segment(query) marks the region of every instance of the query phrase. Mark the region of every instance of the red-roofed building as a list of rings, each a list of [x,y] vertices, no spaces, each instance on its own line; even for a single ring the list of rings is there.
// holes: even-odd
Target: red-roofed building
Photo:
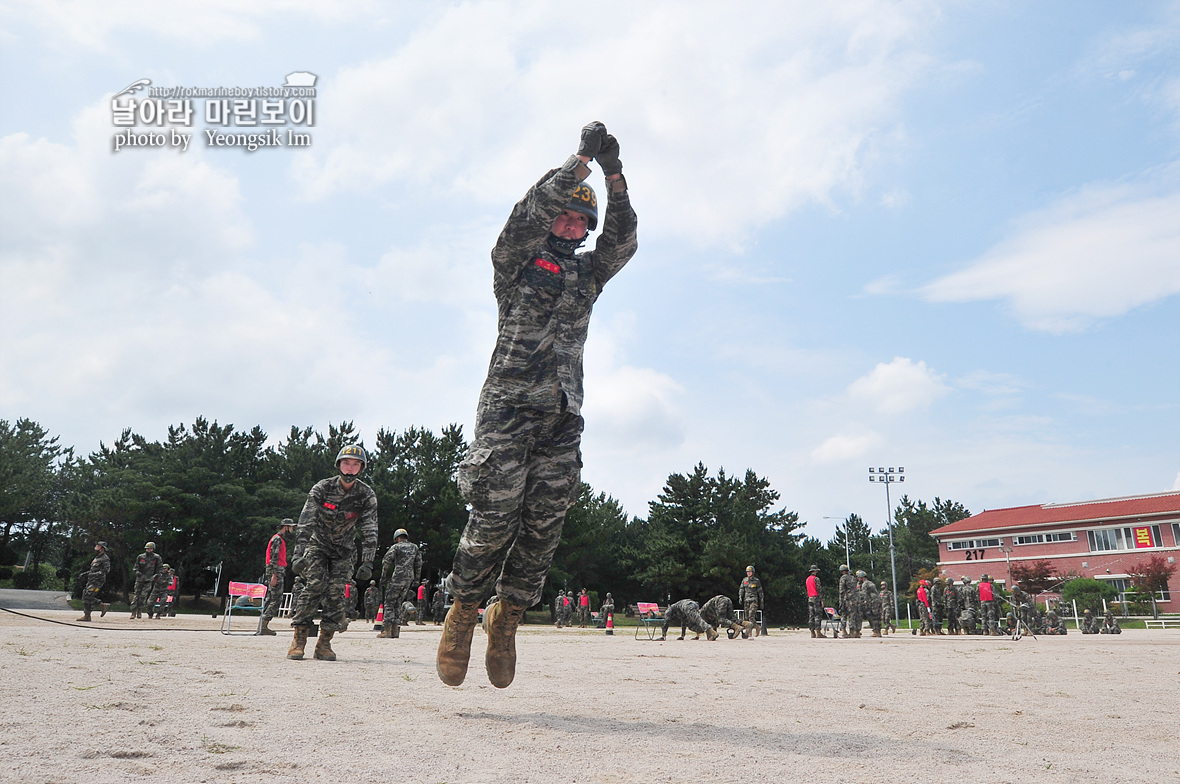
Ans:
[[[1007,563],[1049,560],[1058,574],[1071,574],[1109,581],[1121,592],[1130,587],[1129,572],[1153,555],[1162,554],[1174,565],[1180,554],[1180,491],[1074,503],[1049,504],[989,510],[931,531],[939,546],[939,568],[945,577],[978,579],[986,572],[999,582],[1009,583]],[[1156,601],[1167,604],[1159,609],[1173,611],[1171,592],[1180,590],[1180,570]]]

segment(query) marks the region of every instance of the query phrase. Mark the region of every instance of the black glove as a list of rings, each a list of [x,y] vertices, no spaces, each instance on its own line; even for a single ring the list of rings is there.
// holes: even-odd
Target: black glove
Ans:
[[[306,557],[301,555],[297,557],[292,561],[291,566],[292,572],[297,576],[301,576],[303,573],[307,565],[307,561]]]
[[[621,174],[622,166],[619,156],[619,144],[613,135],[605,132],[599,150],[594,157],[601,167],[605,176]]]
[[[365,582],[371,579],[373,570],[371,562],[363,562],[356,572],[356,578],[358,582]]]
[[[587,124],[582,130],[580,142],[577,154],[588,157],[593,158],[598,154],[602,145],[604,138],[608,136],[605,124],[595,121]]]

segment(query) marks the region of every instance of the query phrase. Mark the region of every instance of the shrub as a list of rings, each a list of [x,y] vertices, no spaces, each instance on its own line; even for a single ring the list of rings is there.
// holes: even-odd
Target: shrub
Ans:
[[[0,567],[0,580],[11,580],[13,577],[13,569],[6,567]]]
[[[35,589],[39,587],[41,583],[41,573],[34,571],[21,571],[13,576],[13,587],[16,589]]]
[[[1064,604],[1069,605],[1072,601],[1076,601],[1079,613],[1087,609],[1096,614],[1101,614],[1103,608],[1102,599],[1106,599],[1108,603],[1117,598],[1118,592],[1109,582],[1088,578],[1076,578],[1064,584],[1062,588],[1062,598]]]

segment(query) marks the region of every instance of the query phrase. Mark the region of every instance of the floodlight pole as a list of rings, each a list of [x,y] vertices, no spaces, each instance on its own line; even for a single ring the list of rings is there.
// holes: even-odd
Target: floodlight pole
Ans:
[[[889,538],[890,557],[892,577],[895,619],[899,624],[899,603],[896,576],[895,547],[892,532],[892,519],[893,515],[889,490],[889,484],[895,481],[905,482],[904,467],[899,467],[895,470],[892,466],[887,470],[883,467],[879,467],[875,470],[871,466],[868,470],[870,482],[878,481],[884,483],[887,497],[887,530]]]
[[[850,558],[849,539],[847,525],[847,518],[841,518],[826,516],[822,519],[834,519],[843,520],[844,524],[846,558],[845,563],[850,565]]]

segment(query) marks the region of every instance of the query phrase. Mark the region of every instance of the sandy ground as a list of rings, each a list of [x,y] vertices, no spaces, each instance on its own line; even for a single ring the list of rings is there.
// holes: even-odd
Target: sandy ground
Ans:
[[[336,639],[338,662],[285,660],[287,624],[278,637],[223,636],[208,616],[137,622],[109,615],[85,629],[0,614],[0,781],[9,782],[397,782],[844,782],[1180,782],[1176,713],[1180,710],[1180,631],[1128,631],[1118,637],[1079,636],[1030,639],[892,636],[879,640],[811,640],[806,631],[775,632],[761,639],[648,642],[630,634],[531,626],[520,632],[518,678],[506,691],[489,686],[481,659],[485,636],[477,630],[472,667],[463,687],[446,688],[433,672],[439,628],[409,626],[398,640],[380,640],[361,623]],[[78,612],[40,611],[41,617],[73,622]]]

